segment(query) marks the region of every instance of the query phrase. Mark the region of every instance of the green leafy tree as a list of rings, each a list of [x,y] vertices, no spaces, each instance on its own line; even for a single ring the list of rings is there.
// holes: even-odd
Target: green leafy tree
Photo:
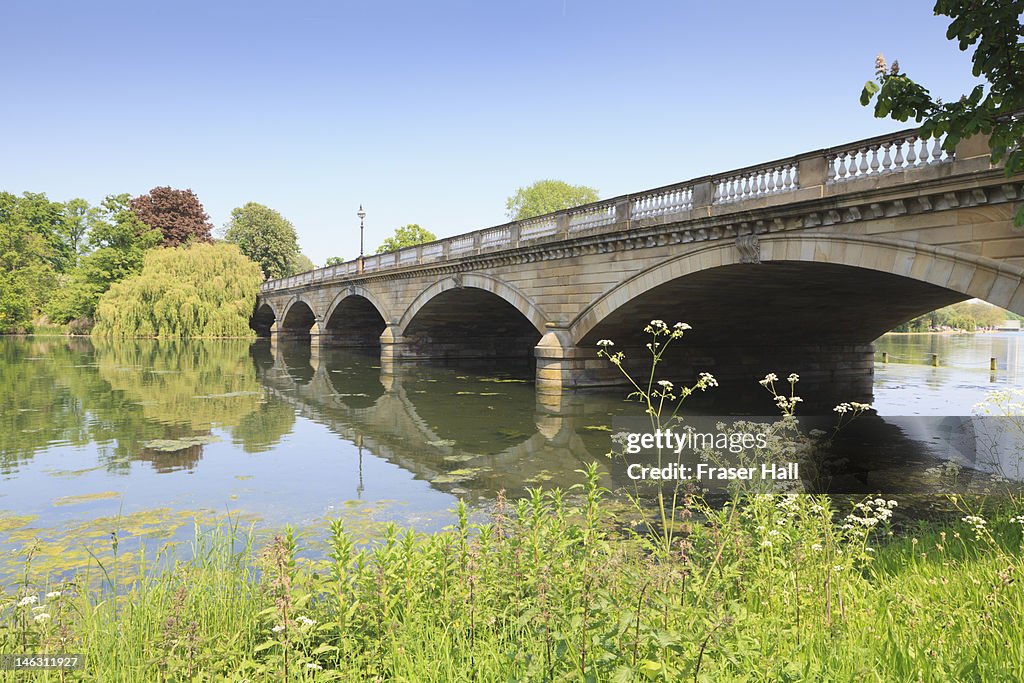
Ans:
[[[225,235],[226,241],[237,245],[248,258],[260,265],[265,278],[270,279],[280,278],[291,274],[299,254],[297,236],[294,226],[277,211],[254,202],[249,202],[243,206],[232,210]]]
[[[957,41],[962,52],[972,49],[973,75],[987,81],[953,102],[944,103],[902,71],[897,60],[889,67],[881,54],[876,60],[876,80],[866,82],[859,101],[866,106],[874,99],[876,117],[906,121],[911,118],[922,124],[922,135],[928,137],[947,135],[942,148],[952,152],[960,140],[979,134],[988,135],[993,164],[1005,160],[1006,175],[1011,176],[1024,171],[1024,29],[1021,18],[1024,13],[1024,0],[937,0],[933,13],[952,18],[946,38]],[[1016,225],[1024,225],[1024,205],[1016,214]]]
[[[435,234],[421,227],[417,224],[407,224],[396,229],[394,235],[385,239],[375,252],[378,254],[387,253],[407,247],[430,242],[435,241],[437,238]]]
[[[249,324],[259,286],[263,279],[260,267],[243,255],[236,245],[224,243],[195,243],[187,247],[149,250],[145,255],[142,272],[113,285],[100,299],[96,309],[96,323],[92,334],[99,336],[126,337],[248,337],[254,334]]]
[[[57,267],[65,262],[59,251],[61,243],[56,233],[56,227],[59,223],[61,205],[49,202],[43,194],[25,193],[20,197],[6,192],[0,192],[0,334],[30,329],[32,317],[49,297],[57,282]]]
[[[85,243],[93,250],[81,258],[80,262],[68,275],[62,287],[57,290],[45,307],[46,314],[55,322],[66,323],[72,320],[80,320],[87,327],[93,316],[99,298],[112,284],[141,271],[145,252],[161,243],[163,236],[161,232],[144,224],[131,209],[129,194],[108,195],[100,207],[90,211],[90,231]]]
[[[516,193],[507,199],[506,207],[508,216],[514,220],[520,220],[570,208],[597,201],[599,197],[597,190],[588,186],[572,185],[559,180],[540,180],[527,187],[518,189]]]
[[[211,242],[212,223],[192,189],[178,190],[164,186],[154,188],[148,193],[130,200],[132,209],[145,224],[163,232],[163,246],[176,246],[192,242]]]
[[[341,257],[336,256],[328,257],[325,266],[330,266],[339,265],[345,263],[345,259]]]
[[[102,220],[102,209],[98,207],[91,207],[85,199],[76,198],[68,201],[64,204],[60,222],[57,228],[58,234],[66,246],[67,251],[75,260],[74,266],[78,259],[86,250],[88,246],[86,238],[92,226]]]
[[[292,264],[290,275],[306,272],[316,268],[315,264],[305,254],[299,253],[295,258]]]

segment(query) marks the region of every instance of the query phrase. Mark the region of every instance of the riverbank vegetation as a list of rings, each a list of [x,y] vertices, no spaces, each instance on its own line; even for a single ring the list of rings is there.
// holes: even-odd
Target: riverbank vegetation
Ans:
[[[323,559],[308,559],[303,538],[286,529],[263,548],[230,526],[199,533],[188,561],[172,562],[167,555],[126,577],[117,575],[116,549],[94,562],[93,571],[63,582],[38,575],[26,556],[22,581],[3,596],[0,647],[4,652],[73,652],[85,655],[84,679],[111,681],[166,680],[524,680],[871,681],[1021,680],[1024,676],[1022,511],[1020,500],[973,508],[957,498],[960,514],[943,524],[899,521],[899,503],[879,497],[844,508],[826,496],[764,495],[737,497],[719,509],[689,495],[679,509],[680,536],[671,548],[625,530],[606,502],[595,468],[587,468],[577,491],[534,490],[528,498],[508,503],[499,498],[490,522],[472,525],[460,503],[457,524],[446,532],[425,536],[390,525],[368,546],[358,546],[340,522],[333,524]],[[37,680],[62,680],[56,671],[36,674]]]
[[[906,322],[894,328],[892,332],[924,332],[947,329],[961,330],[970,332],[995,328],[1007,320],[1015,320],[1024,321],[1024,317],[982,301],[973,300],[958,303],[930,312]]]
[[[91,331],[100,301],[114,285],[140,273],[148,255],[178,248],[167,254],[191,255],[188,260],[204,259],[185,247],[212,243],[210,220],[194,192],[160,186],[136,198],[127,194],[109,195],[96,207],[79,198],[56,203],[41,193],[24,192],[21,196],[0,191],[0,334],[34,332],[37,327],[52,333],[54,324],[64,333],[81,334]],[[227,237],[238,243],[247,260],[257,261],[273,275],[289,275],[315,267],[310,260],[298,251],[293,227],[275,211],[251,202],[233,211]],[[177,323],[175,336],[211,335],[217,330],[237,329],[237,325],[215,323],[192,328]],[[284,256],[270,267],[259,258],[265,252]],[[202,307],[209,309],[220,304],[218,299],[203,299]],[[247,321],[256,298],[254,290],[246,314]],[[178,303],[178,299],[168,299],[164,307]],[[249,335],[247,324],[240,334]],[[149,304],[154,292],[147,293]]]

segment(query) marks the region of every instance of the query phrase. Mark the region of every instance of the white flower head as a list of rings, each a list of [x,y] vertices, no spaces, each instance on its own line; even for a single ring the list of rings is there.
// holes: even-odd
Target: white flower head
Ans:
[[[678,322],[674,324],[674,329],[683,331],[687,330],[691,330],[693,328],[689,324],[682,322]]]
[[[30,595],[22,598],[18,603],[17,607],[25,607],[36,604],[38,601],[38,597],[34,595]]]
[[[34,621],[38,623],[42,623],[50,619],[51,615],[45,612],[43,613],[39,613],[34,616]]]
[[[603,348],[614,346],[614,342],[608,339],[600,339],[596,345]]]
[[[667,380],[660,380],[656,383],[666,391],[671,391],[674,385],[671,381]]]
[[[795,383],[799,381],[799,375],[795,373],[791,373],[788,377],[787,379],[790,384]]]
[[[62,594],[61,591],[50,591],[45,596],[46,598],[51,600],[60,598]]]

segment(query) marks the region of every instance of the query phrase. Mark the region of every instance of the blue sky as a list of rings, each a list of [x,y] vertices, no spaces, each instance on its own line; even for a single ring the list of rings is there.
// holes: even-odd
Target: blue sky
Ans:
[[[948,19],[932,16],[930,0],[835,2],[586,2],[575,0],[444,2],[60,2],[4,0],[0,23],[0,58],[5,96],[0,99],[0,191],[44,191],[54,200],[79,196],[96,203],[107,193],[142,193],[159,184],[195,190],[219,229],[234,208],[252,200],[275,208],[296,224],[302,248],[318,265],[333,254],[353,259],[358,253],[358,205],[365,205],[368,254],[399,225],[415,222],[443,237],[505,222],[505,199],[519,187],[545,177],[590,185],[609,197],[897,130],[897,122],[876,120],[856,100],[880,51],[945,100],[957,97],[974,84],[968,55],[944,38]]]

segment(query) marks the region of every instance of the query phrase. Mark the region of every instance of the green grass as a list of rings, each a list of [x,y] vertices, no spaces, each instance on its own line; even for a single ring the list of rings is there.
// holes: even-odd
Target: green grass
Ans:
[[[358,546],[338,522],[332,527],[325,558],[308,560],[290,528],[263,549],[254,548],[237,528],[222,527],[197,534],[191,560],[138,572],[127,585],[110,559],[70,586],[39,585],[28,563],[24,580],[2,599],[1,652],[75,652],[85,654],[86,670],[67,673],[65,680],[138,681],[179,680],[270,680],[504,681],[508,680],[833,681],[1024,681],[1024,578],[1019,501],[985,511],[986,523],[925,523],[893,533],[891,504],[871,502],[853,511],[835,511],[828,496],[748,496],[716,511],[693,499],[679,512],[684,531],[673,548],[624,532],[602,500],[603,492],[592,469],[578,491],[534,491],[528,499],[499,504],[489,524],[471,525],[461,504],[458,525],[446,532],[424,536],[389,525],[369,548]],[[59,672],[33,673],[32,680],[61,681]],[[37,596],[38,604],[17,606],[25,596]],[[61,597],[43,597],[49,590],[62,590]]]

